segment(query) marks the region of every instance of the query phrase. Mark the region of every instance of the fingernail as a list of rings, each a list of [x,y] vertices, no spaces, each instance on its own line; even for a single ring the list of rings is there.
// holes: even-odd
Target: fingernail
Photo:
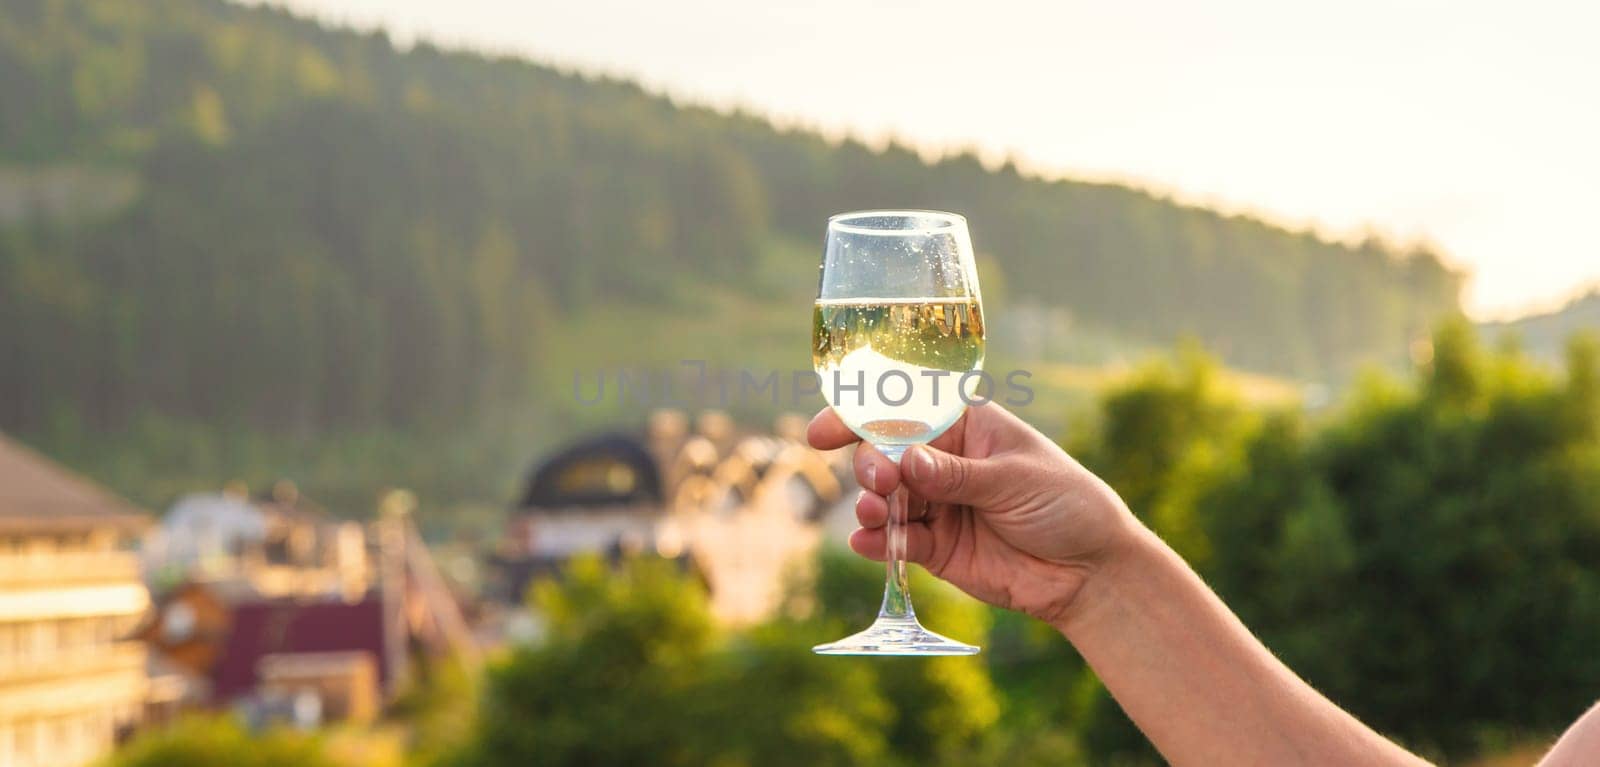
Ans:
[[[911,478],[917,480],[925,480],[931,478],[934,472],[933,460],[926,450],[919,447],[913,447],[908,453],[907,470]]]
[[[867,482],[867,489],[876,492],[876,484],[877,466],[875,462],[870,462],[865,471]]]

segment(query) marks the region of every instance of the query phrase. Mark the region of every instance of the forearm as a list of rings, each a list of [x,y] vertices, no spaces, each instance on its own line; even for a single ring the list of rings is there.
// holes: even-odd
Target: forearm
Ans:
[[[1425,763],[1391,743],[1327,700],[1276,659],[1174,552],[1151,533],[1141,530],[1133,541],[1092,576],[1057,626],[1092,666],[1125,711],[1173,765],[1413,765]]]
[[[1576,722],[1572,725],[1540,763],[1540,767],[1580,767],[1594,764],[1597,755],[1600,755],[1600,703],[1592,707]]]

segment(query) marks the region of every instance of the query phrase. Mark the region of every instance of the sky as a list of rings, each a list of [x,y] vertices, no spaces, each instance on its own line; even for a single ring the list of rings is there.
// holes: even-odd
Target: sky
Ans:
[[[1130,183],[1179,200],[1257,216],[1342,239],[1374,232],[1401,243],[1428,242],[1472,275],[1463,299],[1470,314],[1485,320],[1549,309],[1600,280],[1600,49],[1600,6],[1592,3],[1359,0],[1314,4],[1268,0],[1041,2],[1011,0],[817,0],[797,4],[754,0],[451,0],[279,0],[280,4],[350,26],[386,28],[398,43],[423,38],[443,45],[519,55],[569,69],[627,77],[680,100],[765,114],[777,121],[882,143],[892,137],[932,154],[972,147],[994,163],[1011,156],[1027,169],[1047,175]]]

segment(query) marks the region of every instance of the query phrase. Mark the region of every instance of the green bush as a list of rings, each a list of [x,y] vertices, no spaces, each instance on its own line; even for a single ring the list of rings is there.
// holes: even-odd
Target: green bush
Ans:
[[[288,764],[297,767],[342,767],[324,754],[321,742],[316,737],[288,730],[275,730],[254,736],[234,718],[222,716],[196,716],[142,735],[105,762],[103,767],[281,767]]]
[[[596,559],[575,560],[561,581],[544,583],[535,588],[534,605],[550,622],[547,642],[521,650],[491,671],[476,744],[450,763],[481,765],[676,765],[823,765],[959,763],[982,747],[1000,712],[996,693],[981,659],[847,659],[816,657],[810,646],[863,627],[870,618],[881,586],[881,568],[837,553],[823,558],[814,611],[802,619],[784,618],[738,633],[714,629],[700,584],[668,562],[633,558],[615,575]],[[978,639],[985,633],[987,610],[924,576],[916,579],[920,610],[941,629]]]

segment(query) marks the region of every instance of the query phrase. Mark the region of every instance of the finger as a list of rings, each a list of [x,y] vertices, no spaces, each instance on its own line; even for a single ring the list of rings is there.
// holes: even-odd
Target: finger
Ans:
[[[1008,473],[999,459],[969,459],[922,445],[911,447],[903,458],[901,468],[903,481],[915,494],[930,501],[982,507],[1000,506],[1015,489],[1016,477],[1006,477]]]
[[[869,529],[883,528],[888,522],[888,503],[885,498],[870,491],[863,490],[859,496],[855,507],[857,519],[861,527]]]
[[[839,418],[831,407],[825,407],[808,423],[806,437],[811,447],[820,450],[831,450],[846,446],[860,440]]]
[[[853,461],[854,474],[859,485],[863,488],[886,497],[900,483],[900,474],[898,466],[869,443],[864,443],[856,449]]]
[[[886,561],[887,533],[885,528],[870,529],[862,528],[853,532],[849,539],[849,547],[858,554],[876,561]],[[922,564],[927,563],[935,549],[934,533],[929,527],[919,524],[907,525],[906,556],[907,561]]]
[[[966,436],[969,430],[968,424],[975,419],[976,407],[969,407],[956,422],[933,440],[929,444],[939,449],[949,452],[961,453],[965,452],[962,447],[966,441]]]
[[[863,490],[859,495],[855,506],[858,522],[862,527],[871,528],[881,527],[887,524],[889,512],[889,500],[869,490]],[[908,520],[912,522],[922,521],[931,517],[933,512],[933,505],[914,498],[908,502]]]
[[[968,408],[956,425],[962,429],[960,442],[951,442],[940,437],[931,443],[935,448],[962,455],[985,455],[1002,449],[1041,442],[1054,444],[1014,413],[995,401],[987,401]],[[953,427],[947,434],[955,431],[957,427]]]

